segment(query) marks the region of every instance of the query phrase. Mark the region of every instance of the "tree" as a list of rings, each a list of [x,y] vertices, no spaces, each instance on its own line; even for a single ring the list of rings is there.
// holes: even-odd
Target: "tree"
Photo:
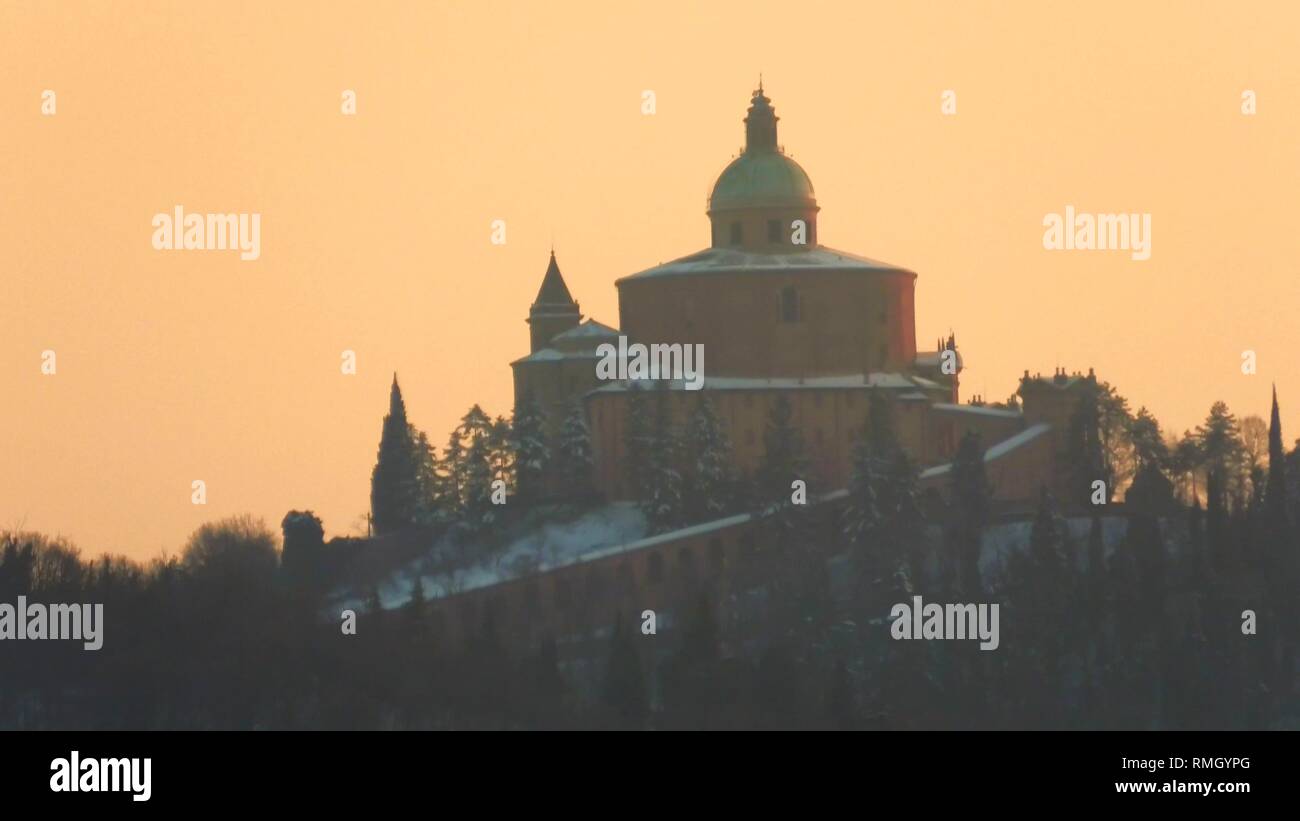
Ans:
[[[1173,506],[1174,488],[1164,471],[1171,465],[1171,456],[1162,435],[1158,420],[1143,406],[1130,421],[1129,433],[1132,446],[1135,469],[1133,480],[1125,494],[1125,504],[1154,513],[1163,513]]]
[[[1276,390],[1274,386],[1272,400],[1271,415],[1268,433],[1268,476],[1264,498],[1266,509],[1267,525],[1272,532],[1272,536],[1280,544],[1286,541],[1288,529],[1286,457],[1282,442],[1280,415]]]
[[[639,501],[647,498],[651,454],[654,444],[650,411],[645,389],[637,382],[631,382],[626,393],[627,417],[624,432],[624,472],[628,490],[633,498]]]
[[[470,446],[465,452],[463,521],[469,526],[472,533],[495,522],[495,506],[492,501],[493,487],[493,476],[491,463],[487,429],[485,427],[481,432],[471,433]]]
[[[1224,497],[1217,501],[1227,509],[1231,503],[1235,506],[1244,506],[1245,470],[1246,459],[1238,422],[1223,401],[1215,401],[1204,423],[1197,428],[1196,434],[1203,463],[1208,473],[1217,475],[1217,492]],[[1214,500],[1207,499],[1207,511]]]
[[[876,478],[873,467],[874,459],[869,446],[865,440],[859,440],[855,446],[853,454],[852,471],[849,484],[849,500],[844,510],[843,521],[844,535],[854,547],[862,547],[879,524],[880,516],[876,496]]]
[[[390,391],[390,409],[384,420],[376,465],[372,473],[371,504],[374,529],[380,535],[409,526],[416,520],[419,506],[420,466],[416,456],[400,388],[395,374]]]
[[[866,442],[878,465],[889,459],[895,449],[899,447],[892,402],[876,389],[872,389],[868,396],[868,409],[866,429]]]
[[[296,582],[301,583],[317,577],[321,569],[324,548],[323,525],[320,519],[311,511],[290,510],[285,516],[281,523],[283,538],[281,565],[284,572]]]
[[[431,525],[445,519],[448,512],[442,494],[444,489],[436,452],[425,433],[410,424],[409,431],[416,468],[417,497],[414,521],[422,525]]]
[[[978,597],[983,589],[978,563],[982,546],[982,535],[990,516],[991,492],[984,466],[984,450],[980,434],[968,430],[960,442],[952,464],[950,483],[951,495],[951,517],[948,533],[952,556],[959,565],[959,583],[967,596]]]
[[[1170,468],[1177,478],[1182,498],[1188,502],[1199,499],[1198,474],[1204,461],[1198,439],[1189,431],[1185,431],[1182,437],[1178,439],[1172,450]]]
[[[1240,431],[1244,462],[1247,469],[1258,467],[1263,467],[1270,448],[1269,435],[1269,424],[1257,415],[1252,414],[1241,418],[1240,423]]]
[[[530,387],[525,392],[514,412],[511,435],[517,492],[521,499],[527,502],[536,502],[542,494],[542,478],[550,460],[550,451],[546,441],[545,431],[546,419]]]
[[[690,520],[696,522],[720,518],[731,511],[735,489],[732,466],[733,456],[730,442],[710,398],[702,391],[690,421],[687,437],[690,452],[695,456],[694,469],[690,475],[687,511]]]
[[[917,562],[916,556],[923,534],[925,518],[918,499],[918,471],[909,454],[901,448],[896,448],[884,467],[884,474],[879,479],[876,497],[880,517],[879,534],[879,553],[892,563],[894,575],[908,577],[914,574]],[[903,584],[896,581],[894,587],[897,592],[903,592],[904,587],[910,588],[910,583]]]
[[[1132,476],[1134,459],[1130,433],[1132,426],[1126,400],[1107,383],[1088,377],[1080,386],[1079,400],[1070,418],[1065,458],[1068,466],[1070,482],[1069,507],[1083,506],[1089,503],[1094,481],[1103,481],[1109,495]]]
[[[453,431],[449,436],[439,464],[439,479],[444,507],[449,519],[454,520],[459,518],[464,504],[465,494],[466,455],[457,432]]]
[[[512,487],[514,479],[514,466],[513,449],[511,445],[511,422],[502,416],[497,416],[491,423],[487,433],[488,460],[493,481],[503,482],[505,487]]]
[[[681,441],[671,416],[671,392],[666,382],[662,382],[656,391],[654,424],[647,471],[646,495],[642,500],[642,506],[653,533],[665,532],[681,526],[684,521],[683,481],[679,468],[682,452]]]
[[[276,535],[262,520],[242,515],[202,524],[189,538],[181,553],[181,567],[192,578],[202,582],[205,588],[218,596],[241,595],[253,597],[260,592],[269,595],[279,560]]]
[[[592,493],[593,451],[590,432],[587,425],[585,411],[580,401],[575,401],[561,428],[555,459],[556,472],[567,493],[575,499],[588,499]]]
[[[765,449],[758,471],[758,502],[763,508],[776,507],[778,524],[788,530],[794,523],[790,516],[792,509],[792,484],[797,480],[806,482],[805,471],[806,464],[802,437],[792,421],[793,412],[788,398],[783,394],[779,394],[774,402],[768,417],[764,438]]]
[[[1158,420],[1144,407],[1141,406],[1129,424],[1129,437],[1132,444],[1134,461],[1136,472],[1147,466],[1153,466],[1162,470],[1168,466],[1170,457],[1169,449],[1162,436]]]

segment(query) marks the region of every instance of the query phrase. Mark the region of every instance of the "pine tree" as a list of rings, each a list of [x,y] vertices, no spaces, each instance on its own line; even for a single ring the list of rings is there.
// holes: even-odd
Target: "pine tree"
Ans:
[[[1211,467],[1207,477],[1206,532],[1209,554],[1213,565],[1220,571],[1226,570],[1232,557],[1229,541],[1229,515],[1223,481],[1221,477],[1220,469]]]
[[[465,498],[464,488],[466,467],[465,452],[457,433],[453,431],[450,435],[439,464],[440,468],[439,476],[444,509],[448,519],[453,520],[460,518]]]
[[[416,466],[417,501],[415,517],[416,523],[427,526],[438,523],[444,519],[442,494],[443,487],[436,450],[430,443],[426,434],[411,425],[409,429]]]
[[[1203,514],[1199,499],[1194,498],[1192,503],[1188,508],[1187,528],[1188,532],[1188,547],[1186,559],[1186,573],[1194,588],[1199,588],[1206,577],[1206,538]]]
[[[950,551],[959,566],[959,582],[967,596],[975,597],[981,595],[983,588],[978,563],[982,547],[982,535],[990,516],[991,492],[984,466],[984,450],[980,435],[969,430],[960,441],[951,469],[951,520],[949,526]]]
[[[417,518],[420,467],[416,456],[400,388],[395,374],[390,391],[390,409],[384,420],[376,465],[372,473],[371,506],[374,529],[377,534],[383,534],[409,526]]]
[[[502,416],[498,416],[491,422],[487,436],[488,459],[493,481],[500,481],[508,488],[514,488],[514,466],[513,449],[511,445],[511,422]]]
[[[556,450],[556,471],[567,494],[576,499],[585,500],[592,495],[593,448],[582,402],[575,402],[562,426]]]
[[[866,442],[878,468],[890,458],[899,445],[894,414],[894,407],[891,401],[876,389],[872,389],[869,393],[866,432]]]
[[[793,412],[788,398],[783,394],[779,394],[770,411],[764,436],[765,450],[758,471],[758,503],[765,508],[776,506],[778,513],[777,522],[787,528],[794,524],[789,517],[792,507],[792,484],[797,480],[806,482],[805,471],[806,465],[802,438],[792,421]]]
[[[870,448],[864,439],[855,444],[849,488],[849,499],[843,516],[843,531],[850,544],[856,547],[862,547],[880,523],[880,513],[877,505],[876,490],[877,481],[873,465],[874,459]]]
[[[625,455],[624,466],[626,486],[632,498],[639,501],[648,497],[650,460],[654,443],[649,401],[646,392],[638,382],[631,382],[626,393],[627,416],[623,442]]]
[[[1132,444],[1135,467],[1139,471],[1151,465],[1162,471],[1169,465],[1170,454],[1161,432],[1158,420],[1144,407],[1140,407],[1129,426],[1129,437]]]
[[[688,440],[689,448],[695,459],[694,468],[690,478],[687,508],[690,520],[696,522],[716,519],[726,515],[733,507],[735,490],[732,466],[733,456],[730,442],[710,398],[702,392],[689,424]]]
[[[915,575],[925,522],[925,517],[918,499],[918,471],[915,464],[902,447],[894,449],[891,457],[884,466],[884,474],[879,477],[875,496],[880,516],[878,531],[878,551],[886,563],[886,568],[893,576],[891,590],[897,594],[911,593],[911,577]]]
[[[646,495],[641,504],[653,534],[680,528],[684,521],[683,481],[679,468],[682,452],[681,442],[672,419],[671,408],[672,394],[665,381],[655,392],[655,412],[651,446],[648,459]]]
[[[551,458],[545,435],[545,417],[531,389],[527,389],[514,413],[511,436],[517,492],[522,501],[532,503],[538,501],[542,494],[542,478]]]
[[[1205,423],[1197,428],[1196,432],[1200,451],[1208,472],[1217,474],[1218,486],[1216,495],[1222,497],[1217,501],[1207,498],[1207,514],[1211,504],[1221,504],[1226,511],[1229,507],[1244,506],[1245,471],[1246,459],[1238,422],[1223,401],[1217,401],[1212,406]]]
[[[465,454],[464,515],[463,520],[473,533],[491,524],[495,519],[495,507],[492,501],[493,487],[493,479],[487,433],[473,437]]]

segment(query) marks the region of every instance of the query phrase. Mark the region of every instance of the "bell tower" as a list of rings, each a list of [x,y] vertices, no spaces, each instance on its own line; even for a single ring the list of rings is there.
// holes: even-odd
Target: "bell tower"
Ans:
[[[552,250],[549,263],[537,296],[530,309],[527,321],[530,326],[530,354],[547,347],[553,337],[577,326],[581,319],[578,303],[572,297],[565,283]]]

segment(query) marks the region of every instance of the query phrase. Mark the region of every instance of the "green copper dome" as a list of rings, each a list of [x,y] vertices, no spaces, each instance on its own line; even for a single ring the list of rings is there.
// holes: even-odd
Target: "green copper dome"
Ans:
[[[815,197],[812,182],[801,166],[792,159],[779,152],[758,152],[746,151],[726,167],[715,184],[709,202],[710,211],[757,207],[802,207],[815,206]]]
[[[709,202],[709,212],[745,208],[788,207],[803,208],[816,206],[813,185],[808,175],[797,162],[784,154],[776,140],[776,126],[778,119],[761,86],[753,95],[746,119],[746,146],[744,152],[725,168],[714,185]]]

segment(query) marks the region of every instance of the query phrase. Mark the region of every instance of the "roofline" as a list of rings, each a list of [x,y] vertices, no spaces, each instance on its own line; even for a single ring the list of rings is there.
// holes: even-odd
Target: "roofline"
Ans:
[[[863,258],[852,258],[849,264],[843,267],[828,265],[792,265],[781,268],[760,269],[728,268],[706,271],[689,271],[670,273],[660,273],[653,276],[642,276],[650,272],[671,265],[685,258],[714,250],[715,246],[706,248],[633,273],[615,280],[614,285],[618,287],[631,280],[651,280],[663,278],[689,276],[706,276],[724,274],[742,274],[749,276],[768,274],[785,275],[811,273],[846,273],[908,275],[914,280],[918,278],[918,274],[910,269],[879,261],[867,261]],[[819,243],[805,250],[819,250],[840,255],[847,253]],[[762,253],[751,250],[747,253]]]

